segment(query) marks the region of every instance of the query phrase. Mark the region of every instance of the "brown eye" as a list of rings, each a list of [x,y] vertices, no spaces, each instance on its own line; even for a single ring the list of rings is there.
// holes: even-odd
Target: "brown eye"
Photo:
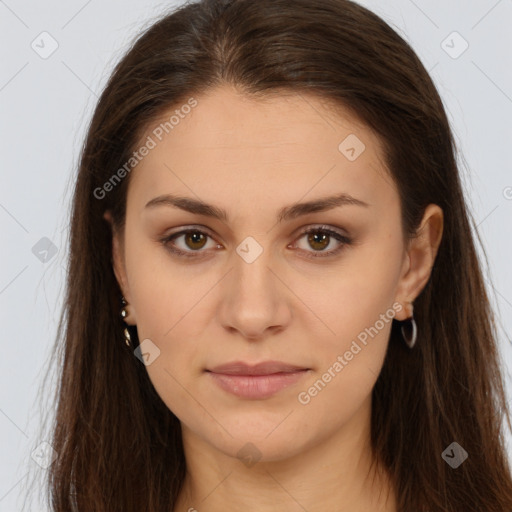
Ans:
[[[320,232],[315,232],[311,233],[308,233],[308,242],[313,249],[318,250],[323,250],[329,245],[330,237],[329,235],[324,233],[320,235]]]
[[[198,231],[191,231],[184,234],[184,241],[188,248],[195,250],[200,249],[206,244],[206,240],[207,236],[203,233]]]
[[[313,258],[335,256],[347,246],[348,246],[353,242],[350,238],[325,226],[320,226],[307,229],[302,234],[301,238],[306,236],[308,248],[300,248],[306,253],[304,257]],[[328,250],[324,250],[331,245],[331,241],[335,243],[335,248]]]
[[[203,250],[207,243],[209,238],[213,238],[207,233],[196,229],[190,230],[184,230],[166,237],[161,240],[162,244],[171,252],[179,256],[196,258],[206,256],[207,250]]]
[[[300,239],[305,238],[307,247],[299,247],[300,251],[304,253],[306,258],[332,257],[341,252],[344,248],[353,242],[350,238],[325,226],[309,228],[302,233]],[[209,255],[210,251],[203,250],[207,245],[208,239],[213,239],[212,235],[197,229],[188,229],[173,234],[162,239],[161,242],[170,252],[179,256],[194,258],[205,257]],[[218,244],[213,244],[213,248],[223,248]],[[326,250],[332,243],[335,247],[330,250]],[[182,238],[181,242],[177,243]]]

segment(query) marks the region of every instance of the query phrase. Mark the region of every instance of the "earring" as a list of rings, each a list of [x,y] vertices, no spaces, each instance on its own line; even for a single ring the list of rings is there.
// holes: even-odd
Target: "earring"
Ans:
[[[413,348],[416,342],[417,338],[417,327],[412,310],[412,302],[411,305],[411,317],[402,322],[401,329],[402,336],[407,346],[411,349]],[[406,332],[406,330],[409,331],[411,332]]]
[[[125,300],[124,296],[122,296],[121,301],[123,306],[121,310],[120,314],[123,320],[128,316],[128,312],[126,308],[127,304],[126,300]],[[131,337],[129,331],[127,327],[125,327],[124,332],[124,336],[125,342],[128,347],[131,347],[132,343],[131,342]]]

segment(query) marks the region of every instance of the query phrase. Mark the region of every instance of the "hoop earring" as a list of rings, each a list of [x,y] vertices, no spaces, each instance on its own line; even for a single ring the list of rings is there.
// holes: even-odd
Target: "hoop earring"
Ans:
[[[124,296],[122,296],[121,301],[123,306],[120,312],[120,315],[123,320],[127,317],[128,313],[126,308],[127,304],[126,300],[125,300]],[[130,349],[132,346],[131,337],[129,332],[128,327],[125,327],[124,332],[124,337],[125,343]]]
[[[401,329],[402,336],[407,346],[411,349],[413,348],[416,342],[417,338],[417,326],[413,315],[409,318],[402,322]],[[407,334],[404,328],[406,328],[408,327],[411,332]],[[407,321],[409,325],[405,324]]]

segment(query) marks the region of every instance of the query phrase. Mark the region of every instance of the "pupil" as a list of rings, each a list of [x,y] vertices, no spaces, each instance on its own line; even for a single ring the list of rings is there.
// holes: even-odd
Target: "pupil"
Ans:
[[[200,244],[200,239],[202,237],[204,238],[202,233],[194,232],[190,233],[187,234],[187,235],[189,239],[192,239],[192,244],[194,244],[199,243],[201,248],[204,244]],[[198,248],[196,247],[191,247],[194,248]]]
[[[320,249],[325,247],[325,244],[321,244],[328,238],[328,235],[324,234],[320,234],[316,233],[317,234],[310,235],[309,240],[311,244],[312,242],[312,248],[313,246],[315,249],[315,244],[320,244],[320,247],[316,247],[316,248],[320,248]],[[320,241],[317,240],[320,239]]]

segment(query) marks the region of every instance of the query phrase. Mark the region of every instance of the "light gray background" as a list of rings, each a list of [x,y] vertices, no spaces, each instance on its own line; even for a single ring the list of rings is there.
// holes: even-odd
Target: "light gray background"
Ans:
[[[40,442],[40,407],[37,394],[49,359],[63,296],[63,283],[71,187],[80,148],[92,110],[111,70],[134,36],[165,9],[180,2],[167,2],[124,0],[84,0],[33,2],[17,0],[0,0],[0,106],[1,110],[0,155],[0,224],[2,235],[0,275],[0,304],[2,332],[0,367],[0,511],[20,511],[29,487],[35,496],[42,493],[30,483],[30,474],[43,471],[29,455]],[[495,308],[500,318],[501,350],[507,366],[507,386],[511,397],[512,346],[509,340],[512,329],[512,275],[509,270],[512,247],[512,175],[510,165],[512,94],[511,38],[512,0],[428,0],[395,0],[384,2],[365,0],[360,2],[384,18],[409,41],[431,73],[446,106],[466,166],[462,170],[467,193],[489,261],[486,273]],[[44,264],[31,250],[43,237],[49,238],[59,251]],[[39,36],[45,30],[58,42],[58,49],[45,60],[30,46],[38,44],[40,52],[51,48],[49,36]],[[453,59],[464,47],[464,42],[455,31],[470,45],[465,52]],[[33,505],[31,510],[45,510],[42,505]]]

